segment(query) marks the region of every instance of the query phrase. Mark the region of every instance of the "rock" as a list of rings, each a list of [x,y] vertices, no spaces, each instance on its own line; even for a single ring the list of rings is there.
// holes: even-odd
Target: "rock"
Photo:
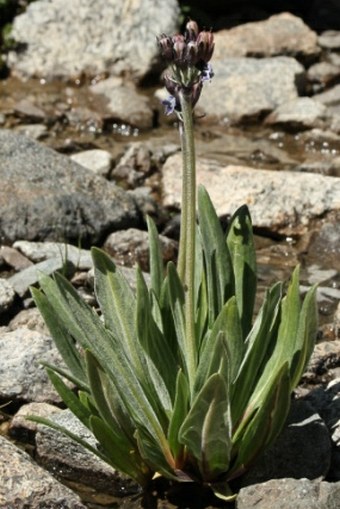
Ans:
[[[0,331],[0,400],[4,401],[21,402],[39,402],[60,403],[60,398],[49,381],[44,368],[40,363],[43,360],[49,363],[57,365],[61,365],[61,358],[51,338],[38,332],[23,328],[10,332],[4,332]]]
[[[26,328],[40,333],[44,335],[49,335],[49,332],[41,315],[39,310],[35,307],[33,308],[25,309],[20,311],[9,323],[7,327],[7,331],[14,331],[20,328]]]
[[[266,119],[266,123],[270,125],[280,125],[289,128],[297,129],[306,128],[319,127],[323,125],[327,112],[327,107],[309,97],[299,97],[289,102],[279,105]]]
[[[21,442],[35,444],[35,436],[39,425],[35,422],[27,419],[27,416],[34,416],[46,418],[50,418],[53,414],[62,412],[62,410],[56,406],[45,403],[33,403],[35,402],[22,405],[11,421],[9,431],[10,436]]]
[[[134,485],[134,489],[137,490],[137,486],[130,480],[121,476],[110,466],[91,452],[56,430],[43,426],[39,426],[39,430],[36,435],[36,449],[37,459],[40,464],[49,470],[58,472],[58,475],[65,479],[78,482],[94,488],[106,493],[117,495],[122,495],[125,489]],[[67,429],[87,442],[93,447],[97,447],[97,442],[92,434],[74,415],[69,409],[49,417],[53,422]]]
[[[335,105],[339,103],[340,103],[340,84],[339,84],[326,91],[319,94],[313,95],[313,99],[322,103],[327,106]]]
[[[86,509],[79,497],[68,488],[60,483],[52,476],[34,462],[27,453],[20,449],[0,435],[1,460],[0,465],[0,476],[1,480],[0,489],[0,509]]]
[[[26,117],[33,121],[41,121],[45,120],[46,116],[45,112],[39,108],[33,103],[28,99],[23,99],[15,104],[14,111],[16,114],[22,117]]]
[[[313,58],[320,53],[320,49],[317,43],[317,34],[313,31],[299,18],[288,12],[284,12],[273,16],[264,21],[246,23],[235,27],[231,29],[218,32],[215,36],[215,49],[214,58],[219,60],[223,59],[227,56],[239,57],[244,56],[251,56],[262,57],[282,55],[296,56],[305,59]]]
[[[133,84],[129,83],[118,77],[111,77],[92,86],[90,89],[94,94],[99,94],[103,96],[107,102],[106,107],[106,119],[113,118],[116,122],[125,123],[143,129],[151,128],[153,124],[153,113],[148,103],[148,98],[138,93]]]
[[[59,240],[65,242],[70,241],[76,244],[97,244],[104,235],[119,228],[136,226],[139,221],[139,214],[133,199],[122,190],[74,162],[70,158],[45,147],[30,139],[3,128],[0,132],[0,176],[2,185],[0,191],[0,212],[2,220],[0,227],[0,240],[11,242],[18,240]]]
[[[324,87],[328,86],[335,80],[340,77],[340,67],[329,62],[318,62],[310,67],[307,72],[307,77],[310,82],[318,84]]]
[[[145,271],[149,271],[149,240],[148,233],[145,231],[134,229],[128,229],[110,234],[104,244],[104,249],[120,264],[125,266],[132,267],[137,264]],[[176,242],[160,234],[159,238],[164,262],[172,261],[176,260],[178,247]]]
[[[208,118],[222,121],[235,123],[257,118],[265,113],[269,113],[277,107],[298,97],[298,89],[301,85],[304,75],[304,69],[296,60],[290,57],[276,57],[263,59],[247,58],[226,58],[213,62],[213,67],[215,74],[212,84],[205,84],[199,105]]]
[[[272,479],[287,478],[306,478],[310,479],[325,478],[329,470],[331,461],[331,442],[329,433],[324,421],[309,403],[302,400],[292,401],[291,409],[284,429],[276,440],[256,461],[253,467],[240,480],[242,486],[268,481]]]
[[[323,32],[318,36],[318,43],[321,47],[326,49],[335,50],[340,49],[340,31],[332,30],[328,30]]]
[[[15,127],[15,131],[26,136],[36,140],[39,140],[44,138],[49,135],[48,134],[48,130],[46,126],[42,124],[26,124],[22,125],[19,125]]]
[[[67,260],[79,269],[84,270],[90,269],[92,265],[92,260],[90,251],[62,242],[34,242],[18,240],[12,245],[33,262],[38,263],[42,261],[60,256],[65,261]]]
[[[40,0],[28,6],[26,12],[16,17],[10,36],[24,48],[19,52],[9,52],[8,63],[14,74],[23,77],[66,78],[78,76],[83,73],[93,76],[106,72],[112,75],[119,75],[124,72],[132,75],[139,79],[143,77],[154,69],[158,59],[158,51],[155,36],[164,32],[172,34],[177,28],[179,11],[176,0],[163,0],[155,3],[151,0],[137,0],[129,3],[124,0],[75,0],[71,3],[67,0]]]
[[[326,509],[337,509],[340,504],[340,482],[334,483],[311,481],[307,479],[286,479],[279,479],[271,480],[262,484],[257,484],[241,489],[236,502],[236,509],[293,509]]]
[[[7,246],[1,246],[0,251],[0,255],[6,263],[8,265],[18,271],[26,268],[32,266],[32,262],[26,257],[22,255],[19,251],[14,248]]]
[[[15,292],[12,285],[6,279],[0,278],[0,314],[2,314],[7,311],[11,307],[14,302],[15,296]]]
[[[325,266],[331,267],[340,272],[340,227],[339,218],[338,216],[332,221],[325,221],[319,231],[313,232],[310,243],[308,247],[308,253],[309,265],[312,263],[317,263],[321,258]]]
[[[104,150],[96,149],[88,150],[71,155],[71,159],[82,166],[92,171],[96,174],[107,177],[111,167],[112,163],[112,157],[110,153]]]
[[[68,263],[66,259],[59,255],[53,258],[50,258],[45,261],[38,263],[15,274],[8,279],[9,282],[15,291],[20,297],[24,297],[28,291],[30,286],[37,284],[42,275],[50,275],[57,271],[68,273],[76,268],[72,264]]]
[[[332,341],[323,341],[316,344],[314,349],[306,371],[303,377],[304,382],[314,383],[312,384],[329,382],[331,378],[331,369],[340,364],[340,339]],[[314,408],[323,416],[323,407],[325,400],[324,396],[322,396],[323,405],[316,403],[314,399],[310,397],[309,398]]]
[[[307,159],[301,164],[296,167],[294,170],[300,172],[315,173],[327,176],[340,176],[340,175],[336,175],[336,173],[334,169],[331,161],[319,160],[321,161],[309,160]]]
[[[200,160],[197,165],[197,181],[206,187],[220,217],[232,215],[240,205],[246,204],[249,206],[254,226],[282,234],[300,234],[306,231],[309,223],[314,218],[321,217],[326,213],[340,208],[340,178],[285,171],[271,171],[231,165],[223,167],[217,162],[205,160]],[[162,178],[163,206],[173,208],[180,208],[181,180],[178,175],[178,170],[181,166],[181,158],[179,154],[169,157],[163,167]]]

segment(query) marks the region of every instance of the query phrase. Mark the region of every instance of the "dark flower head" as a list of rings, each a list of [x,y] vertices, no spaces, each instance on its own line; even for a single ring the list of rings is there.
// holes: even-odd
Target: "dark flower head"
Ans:
[[[171,65],[172,73],[165,76],[164,81],[165,86],[170,95],[163,103],[166,108],[166,114],[170,114],[174,111],[181,112],[181,93],[188,97],[193,107],[194,107],[200,96],[202,88],[204,82],[211,80],[213,76],[213,72],[209,61],[212,56],[214,48],[214,42],[213,33],[206,31],[199,32],[198,26],[196,22],[191,20],[186,24],[185,35],[177,34],[171,37],[163,34],[157,39],[163,58]]]

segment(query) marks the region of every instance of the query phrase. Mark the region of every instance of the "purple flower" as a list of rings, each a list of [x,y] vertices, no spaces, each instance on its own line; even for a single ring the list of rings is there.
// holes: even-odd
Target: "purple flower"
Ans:
[[[162,103],[165,107],[165,111],[164,111],[166,115],[170,115],[171,114],[175,111],[176,105],[177,102],[175,97],[171,95],[169,95],[167,99],[163,100]]]
[[[201,72],[202,72],[201,76],[202,82],[210,80],[209,81],[213,78],[214,74],[212,67],[210,63],[206,63],[208,64],[205,64]]]

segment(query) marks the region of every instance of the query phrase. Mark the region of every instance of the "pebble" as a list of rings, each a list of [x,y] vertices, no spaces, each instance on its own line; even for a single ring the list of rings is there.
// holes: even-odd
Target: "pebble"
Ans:
[[[112,162],[112,157],[110,153],[104,150],[96,149],[88,150],[71,155],[71,159],[82,166],[94,172],[94,173],[104,177],[107,177],[111,168]]]

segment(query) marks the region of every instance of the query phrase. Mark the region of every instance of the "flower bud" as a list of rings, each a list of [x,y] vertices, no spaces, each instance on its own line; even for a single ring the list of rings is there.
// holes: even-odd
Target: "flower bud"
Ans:
[[[214,47],[214,38],[212,33],[207,31],[203,31],[198,34],[197,40],[198,54],[198,59],[203,62],[206,63],[211,59],[213,53]]]
[[[189,41],[195,41],[197,38],[199,31],[197,23],[194,21],[190,20],[186,25],[186,39]]]
[[[189,66],[195,66],[198,61],[198,50],[196,42],[192,41],[191,41],[187,43],[186,48],[186,61]]]
[[[161,54],[169,63],[173,60],[173,45],[172,38],[163,34],[157,39],[160,48]]]

